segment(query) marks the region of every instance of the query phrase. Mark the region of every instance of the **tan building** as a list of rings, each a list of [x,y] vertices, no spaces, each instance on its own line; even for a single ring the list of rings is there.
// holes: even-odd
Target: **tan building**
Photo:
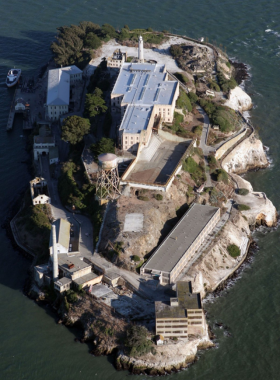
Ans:
[[[193,204],[158,247],[148,261],[142,266],[140,271],[141,275],[150,277],[157,278],[161,284],[174,284],[178,276],[182,271],[190,259],[200,247],[204,240],[212,230],[213,230],[220,218],[220,208],[198,204]]]
[[[120,49],[116,49],[113,53],[113,55],[112,56],[107,58],[107,67],[114,68],[120,68],[122,64],[126,62],[127,57],[127,53],[125,52],[121,52],[121,50]]]
[[[170,337],[186,338],[195,337],[201,337],[207,334],[207,325],[201,303],[200,293],[196,294],[192,293],[192,289],[191,282],[178,282],[176,285],[177,298],[170,298],[170,305],[167,305],[161,302],[155,302],[156,333],[156,335],[160,335],[165,338]]]
[[[148,144],[151,136],[153,125],[159,117],[162,121],[172,123],[174,115],[176,101],[179,95],[179,81],[169,81],[165,65],[145,63],[124,63],[121,67],[119,75],[111,94],[111,109],[113,113],[120,113],[122,117],[122,121],[119,130],[119,140],[122,149],[136,152],[140,141],[144,145]]]
[[[30,188],[32,204],[34,205],[41,204],[49,204],[51,203],[51,199],[49,196],[48,188],[47,186],[47,182],[44,178],[40,177],[37,177],[31,181],[30,182]]]
[[[53,224],[55,224],[56,228],[56,245],[58,257],[61,254],[66,254],[69,252],[70,244],[70,231],[71,227],[70,223],[66,220],[62,218],[56,220]],[[53,252],[53,241],[52,232],[50,235],[49,248],[50,252],[50,256],[52,256]]]

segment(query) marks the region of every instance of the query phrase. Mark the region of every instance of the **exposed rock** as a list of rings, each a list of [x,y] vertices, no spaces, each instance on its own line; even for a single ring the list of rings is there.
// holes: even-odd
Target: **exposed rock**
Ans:
[[[242,215],[246,217],[250,225],[265,225],[271,227],[276,224],[277,220],[277,212],[275,207],[270,200],[266,197],[265,193],[261,192],[248,192],[250,193],[244,196],[240,195],[236,195],[236,201],[241,204],[244,204],[250,207],[250,210],[242,211]]]
[[[240,174],[252,169],[263,168],[267,167],[269,164],[261,141],[255,137],[254,133],[253,135],[243,141],[227,155],[223,161],[223,167],[227,172]]]
[[[250,234],[250,230],[247,222],[238,211],[233,209],[229,220],[214,241],[213,245],[194,263],[184,280],[193,280],[193,292],[200,292],[203,298],[207,292],[215,290],[219,284],[232,274],[243,260],[246,254],[246,250],[243,249],[241,255],[236,258],[232,258],[227,251],[227,247],[232,244],[234,244],[240,247],[247,241]]]
[[[225,103],[225,106],[227,106],[233,109],[238,111],[243,112],[252,108],[252,101],[250,97],[247,93],[243,91],[241,87],[238,86],[231,90],[230,89],[229,98]]]
[[[206,337],[201,339],[187,340],[183,339],[167,345],[159,346],[156,349],[158,354],[154,355],[151,353],[145,355],[138,358],[130,357],[121,352],[119,354],[116,360],[116,365],[117,369],[126,369],[135,374],[146,374],[155,376],[158,375],[163,375],[178,371],[181,369],[186,367],[195,360],[198,347],[201,349],[205,349],[213,346],[213,343]]]

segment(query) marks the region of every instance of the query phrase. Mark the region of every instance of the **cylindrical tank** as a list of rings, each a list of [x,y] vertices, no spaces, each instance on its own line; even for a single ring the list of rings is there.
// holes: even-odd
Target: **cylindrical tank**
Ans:
[[[113,169],[117,167],[117,157],[115,154],[109,153],[105,153],[98,156],[98,163],[101,168],[105,170],[109,170]]]

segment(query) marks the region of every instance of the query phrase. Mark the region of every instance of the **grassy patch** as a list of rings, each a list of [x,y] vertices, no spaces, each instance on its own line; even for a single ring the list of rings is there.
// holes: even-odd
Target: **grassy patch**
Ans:
[[[236,190],[239,195],[246,196],[249,192],[249,190],[245,188],[240,188]]]
[[[227,249],[227,250],[231,257],[235,258],[241,255],[239,254],[241,253],[239,247],[238,247],[234,244],[232,244],[228,246]]]
[[[250,210],[250,207],[248,205],[242,204],[238,204],[237,207],[238,210],[241,211],[245,211]]]

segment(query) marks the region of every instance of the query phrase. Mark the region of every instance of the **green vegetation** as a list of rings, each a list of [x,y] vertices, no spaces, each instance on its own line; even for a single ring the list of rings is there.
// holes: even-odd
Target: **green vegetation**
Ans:
[[[96,88],[98,88],[102,90],[103,91],[105,91],[109,88],[105,89],[107,88],[104,89],[104,84],[106,88],[107,86],[108,88],[108,82],[110,87],[110,74],[107,69],[107,62],[105,58],[103,58],[101,62],[96,68],[93,74],[91,75],[89,84],[87,88],[87,89],[89,93],[93,93]]]
[[[181,46],[179,45],[171,45],[170,50],[170,54],[175,58],[177,58],[183,54],[183,50]]]
[[[129,356],[140,356],[148,353],[152,351],[153,345],[152,341],[148,338],[148,330],[143,326],[135,325],[131,325],[128,329],[126,333],[125,345],[127,349]]]
[[[220,92],[220,88],[219,86],[214,80],[210,79],[209,78],[208,82],[210,89],[215,91]]]
[[[244,196],[248,194],[249,192],[249,190],[245,188],[240,188],[236,190],[238,194]]]
[[[188,95],[189,98],[192,105],[193,105],[197,102],[198,98],[198,96],[193,92],[189,92]]]
[[[149,197],[141,195],[137,197],[139,198],[137,199],[144,201],[149,201],[150,200]]]
[[[183,74],[179,72],[178,72],[173,75],[181,82],[186,85],[189,83],[189,80],[186,75]]]
[[[183,109],[183,111],[186,111],[191,112],[192,110],[192,105],[190,100],[188,96],[185,92],[180,89],[180,93],[176,103],[176,107],[179,108]]]
[[[121,30],[121,33],[117,36],[117,40],[121,42],[124,41],[131,41],[138,42],[139,35],[142,35],[143,41],[143,42],[153,44],[161,44],[164,40],[165,38],[163,33],[156,32],[151,28],[143,29],[139,29],[129,30],[129,29],[126,24]]]
[[[190,173],[192,179],[195,181],[196,185],[200,185],[201,183],[206,181],[206,177],[205,172],[204,163],[202,160],[199,165],[196,162],[192,157],[186,157],[188,158],[184,161],[182,166],[183,170]]]
[[[227,67],[230,68],[231,68],[231,65],[229,61],[227,61],[226,64]]]
[[[200,99],[199,102],[201,106],[205,111],[208,115],[210,119],[212,124],[219,125],[221,131],[224,132],[229,132],[235,129],[235,119],[236,118],[234,110],[231,110],[230,108],[220,105],[218,105],[211,101],[206,99]]]
[[[156,194],[155,193],[154,198],[159,201],[163,200],[163,195],[161,194]]]
[[[86,117],[93,118],[102,113],[106,112],[108,107],[106,105],[105,101],[103,97],[103,91],[96,87],[94,91],[91,95],[89,92],[86,96],[85,107],[84,114]]]
[[[62,126],[62,140],[70,142],[70,144],[75,145],[83,140],[84,135],[89,133],[90,129],[90,124],[89,120],[75,115],[73,116],[68,116],[68,117],[64,119]]]
[[[201,125],[193,127],[193,130],[192,130],[195,135],[199,137],[200,137],[202,133],[203,127],[204,126]]]
[[[238,210],[241,211],[245,211],[250,210],[250,207],[248,205],[242,204],[238,204],[237,207]]]
[[[218,169],[213,173],[215,180],[217,180],[219,182],[224,182],[226,185],[228,182],[228,176],[227,172],[223,169]]]
[[[72,290],[68,290],[66,293],[66,298],[68,303],[72,304],[76,302],[78,298],[76,292],[75,292]]]
[[[227,250],[231,257],[235,258],[239,256],[241,252],[240,251],[239,247],[238,247],[234,244],[232,244],[228,246],[227,249]]]
[[[100,26],[91,22],[84,21],[79,23],[78,25],[64,26],[57,28],[58,32],[56,37],[56,41],[51,44],[51,48],[55,61],[59,66],[76,65],[80,68],[83,69],[94,55],[94,49],[98,48],[105,39],[104,34],[106,28]]]
[[[193,189],[193,187],[189,185],[188,186],[188,191],[186,192],[186,196],[188,199],[194,196]]]
[[[107,138],[103,137],[100,141],[96,143],[91,145],[90,149],[96,159],[100,154],[107,153],[115,153],[115,147],[114,140],[110,138]]]
[[[140,257],[137,255],[133,255],[133,259],[135,262],[139,262],[140,261]]]
[[[211,171],[214,171],[216,169],[217,165],[217,161],[215,157],[213,156],[215,155],[209,155],[207,158],[209,166]]]
[[[221,71],[218,71],[217,76],[219,85],[223,92],[227,93],[232,89],[234,89],[237,85],[237,83],[233,77],[229,79],[226,79],[224,75]]]

